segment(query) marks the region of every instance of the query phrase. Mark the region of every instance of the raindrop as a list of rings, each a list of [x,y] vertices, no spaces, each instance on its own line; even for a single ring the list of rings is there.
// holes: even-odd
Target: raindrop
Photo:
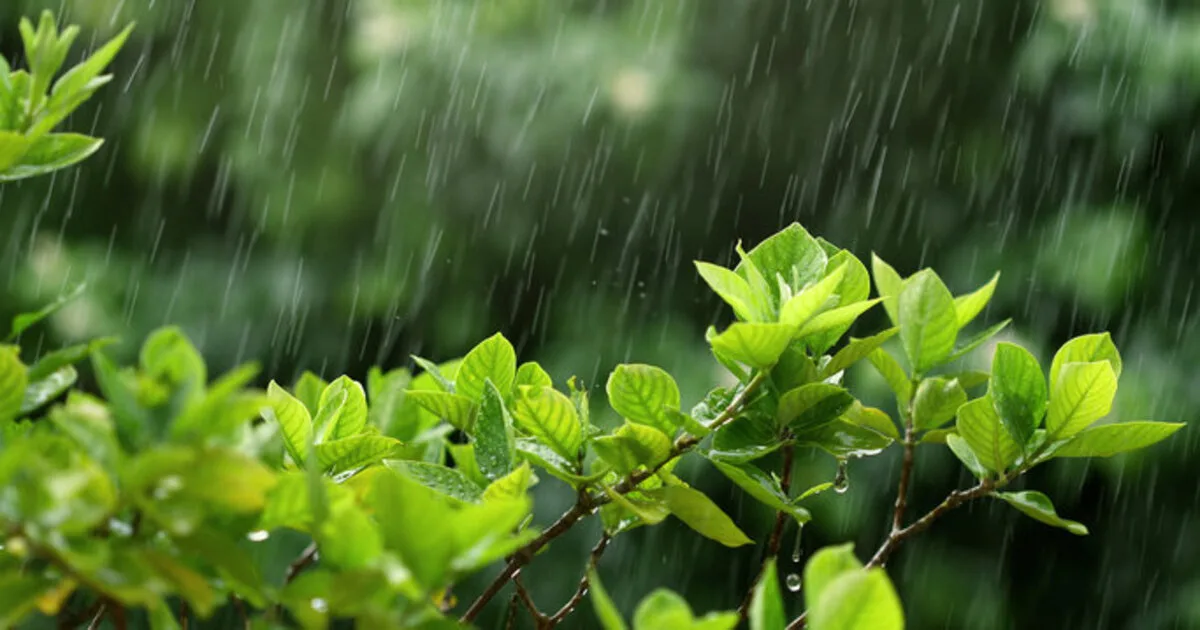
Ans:
[[[325,613],[328,609],[328,605],[325,599],[319,598],[314,598],[310,601],[310,605],[313,610],[320,613]]]
[[[841,458],[838,462],[838,469],[833,481],[835,493],[842,494],[847,492],[849,488],[849,482],[847,468],[847,461]]]
[[[789,573],[786,577],[785,582],[787,589],[792,592],[798,592],[801,588],[802,579],[800,575],[796,573]]]
[[[801,544],[803,528],[803,525],[798,525],[798,527],[795,539],[794,546],[791,557],[793,563],[799,563],[801,556]]]
[[[262,542],[267,540],[270,535],[268,531],[264,530],[255,530],[247,534],[247,539],[253,542]]]

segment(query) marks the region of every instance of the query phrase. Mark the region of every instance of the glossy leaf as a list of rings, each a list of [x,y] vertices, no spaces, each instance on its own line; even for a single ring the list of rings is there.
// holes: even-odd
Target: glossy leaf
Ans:
[[[949,363],[957,360],[965,356],[972,351],[981,346],[1003,330],[1011,323],[1011,319],[1006,319],[985,329],[974,335],[955,347],[954,351],[946,362]]]
[[[553,381],[549,374],[543,369],[541,365],[535,362],[527,362],[520,365],[517,369],[515,377],[514,386],[553,387]]]
[[[511,391],[515,380],[516,366],[515,352],[510,342],[502,334],[498,333],[477,345],[464,357],[454,381],[455,392],[473,401],[479,401],[483,394],[485,380],[490,380],[503,395]]]
[[[750,461],[764,456],[776,450],[783,445],[774,425],[752,417],[739,417],[724,425],[715,432],[709,456],[727,461],[740,462]]]
[[[630,423],[626,423],[611,435],[598,437],[591,442],[598,456],[611,465],[622,474],[626,474],[641,466],[652,468],[668,459],[672,451],[672,443],[667,435],[652,427]]]
[[[674,433],[676,428],[667,410],[678,410],[680,406],[680,393],[674,378],[661,368],[642,364],[624,364],[616,367],[607,381],[606,388],[609,403],[616,412],[630,421],[652,426],[669,435]]]
[[[1045,377],[1035,357],[1019,345],[1003,342],[997,345],[993,358],[989,394],[995,409],[1005,428],[1018,446],[1024,446],[1032,436],[1035,429],[1040,425],[1046,410],[1048,397]]]
[[[1016,459],[1020,453],[1020,447],[1013,439],[1002,423],[989,395],[971,401],[959,407],[956,425],[957,432],[970,447],[983,467],[994,472],[1001,472],[1007,469]]]
[[[1170,423],[1146,421],[1135,421],[1094,426],[1083,430],[1066,443],[1053,452],[1054,457],[1108,457],[1121,453],[1145,448],[1163,440],[1185,426],[1183,423]]]
[[[815,239],[802,227],[797,223],[793,223],[761,242],[748,253],[748,258],[769,282],[774,297],[778,300],[779,294],[775,279],[780,276],[795,291],[818,278],[826,266],[827,256]],[[746,277],[746,263],[742,262],[734,271]]]
[[[895,395],[901,408],[907,407],[913,395],[913,388],[912,381],[898,361],[888,352],[881,347],[869,353],[868,358],[872,364],[885,380]]]
[[[756,308],[756,299],[750,286],[744,278],[733,271],[720,266],[704,262],[696,261],[695,265],[701,277],[717,295],[721,297],[733,310],[736,316],[743,321],[764,321],[767,315]]]
[[[319,467],[328,474],[335,474],[377,463],[386,458],[397,456],[404,452],[404,444],[393,438],[380,435],[363,434],[320,443],[314,446]]]
[[[947,446],[961,463],[977,478],[982,479],[988,476],[989,470],[980,461],[974,451],[964,438],[956,433],[949,433],[942,436],[944,441]]]
[[[429,412],[453,426],[468,433],[472,432],[475,412],[474,404],[471,399],[459,394],[440,391],[418,390],[409,390],[407,397]]]
[[[861,339],[852,338],[848,344],[836,353],[827,365],[819,372],[824,379],[845,370],[861,360],[871,355],[874,351],[899,332],[898,328],[893,327],[873,336]]]
[[[96,152],[105,143],[102,139],[75,133],[50,133],[37,138],[20,157],[15,164],[10,165],[0,173],[0,182],[6,182],[46,175],[81,162]]]
[[[815,429],[836,419],[855,402],[854,398],[843,388],[825,383],[813,383],[793,389],[780,397],[776,420],[780,426],[790,426],[796,433]]]
[[[518,427],[542,442],[568,461],[575,461],[583,441],[582,427],[575,407],[567,396],[550,387],[537,388],[522,387],[512,406],[512,414]]]
[[[931,377],[922,380],[917,389],[913,402],[913,420],[915,428],[919,430],[928,430],[938,428],[953,418],[960,406],[967,402],[967,394],[955,379],[947,379],[940,377]]]
[[[863,457],[877,454],[890,445],[893,439],[874,430],[857,425],[844,419],[840,418],[814,429],[796,434],[795,438],[797,443],[815,446],[838,458]]]
[[[323,427],[318,424],[315,429],[322,432],[322,441],[343,439],[357,435],[366,427],[368,414],[365,391],[360,383],[346,376],[341,376],[330,383],[322,392],[317,409],[322,410],[336,399],[344,395],[345,400],[334,416],[328,419]]]
[[[795,331],[793,327],[784,324],[768,323],[735,323],[709,341],[714,351],[728,358],[754,368],[765,369],[774,365],[792,340]]]
[[[867,407],[856,401],[842,416],[843,420],[893,439],[899,439],[899,434],[896,424],[888,414],[877,408]]]
[[[441,465],[412,461],[390,461],[386,464],[392,469],[403,474],[422,485],[443,495],[465,503],[478,503],[482,498],[483,489],[469,480],[461,471]]]
[[[268,386],[268,399],[271,406],[264,410],[264,416],[274,420],[279,425],[286,449],[293,462],[303,463],[306,459],[313,432],[312,421],[308,411],[302,403],[272,380]]]
[[[32,326],[59,311],[64,307],[78,298],[86,291],[86,284],[81,283],[76,286],[36,312],[19,314],[13,319],[7,340],[11,342]],[[0,155],[4,151],[0,149]]]
[[[940,278],[932,270],[924,269],[906,280],[898,298],[899,333],[911,365],[917,374],[921,374],[945,361],[953,349],[958,330],[958,326],[953,297]]]
[[[780,309],[779,322],[790,326],[799,327],[810,320],[819,313],[825,311],[838,303],[838,297],[834,294],[846,273],[846,268],[844,265],[834,270],[819,281],[796,294],[784,303]]]
[[[512,419],[505,405],[502,394],[490,380],[485,380],[485,387],[482,395],[473,438],[476,460],[481,472],[491,481],[509,474],[514,468],[515,438]]]
[[[76,369],[70,365],[66,365],[54,372],[36,381],[31,382],[27,385],[22,403],[18,415],[25,415],[45,405],[65,392],[76,383],[78,376]]]
[[[1068,362],[1060,367],[1059,375],[1051,392],[1046,418],[1046,429],[1050,440],[1070,438],[1109,413],[1117,390],[1117,378],[1110,363],[1105,360],[1087,363]]]
[[[814,336],[826,334],[834,330],[846,330],[862,314],[878,303],[880,299],[873,299],[855,303],[826,311],[814,317],[801,326],[796,334],[796,338],[807,339]]]
[[[528,489],[537,483],[537,478],[527,462],[523,462],[506,475],[495,480],[484,489],[482,496],[483,500],[511,499],[524,496]]]
[[[1076,535],[1088,535],[1087,527],[1080,523],[1061,518],[1057,513],[1050,499],[1041,492],[1033,491],[1022,491],[1020,492],[998,492],[992,493],[995,497],[1001,499],[1028,516],[1049,525],[1062,528]]]
[[[972,293],[955,297],[955,309],[959,328],[965,327],[969,323],[981,312],[991,299],[1001,274],[997,271],[988,282]]]
[[[792,503],[789,498],[782,490],[778,480],[753,464],[728,462],[713,458],[712,464],[728,478],[758,501],[777,512],[783,512],[791,516],[801,525],[811,520],[811,514],[805,509]]]
[[[898,300],[904,286],[904,279],[887,263],[877,255],[872,253],[872,275],[874,279],[878,295],[883,299],[883,306],[894,326],[899,326],[900,321]]]
[[[1067,363],[1088,363],[1098,361],[1106,361],[1110,363],[1115,375],[1119,380],[1122,369],[1122,359],[1109,333],[1098,333],[1075,337],[1064,344],[1057,352],[1052,361],[1049,376],[1049,380],[1052,385],[1057,383],[1061,371]]]

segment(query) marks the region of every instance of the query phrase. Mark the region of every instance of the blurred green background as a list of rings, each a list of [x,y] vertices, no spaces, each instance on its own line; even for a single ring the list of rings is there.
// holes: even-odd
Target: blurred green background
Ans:
[[[120,334],[128,357],[146,331],[169,322],[182,324],[218,371],[251,358],[287,383],[303,369],[362,376],[369,365],[407,365],[409,353],[450,359],[497,329],[513,339],[522,358],[541,360],[558,380],[576,373],[599,394],[608,369],[622,360],[657,363],[675,372],[691,402],[721,378],[703,343],[703,328],[729,316],[696,276],[691,260],[728,261],[738,237],[751,244],[793,220],[866,258],[874,250],[904,273],[933,265],[958,294],[1004,273],[986,321],[1015,318],[1009,332],[1049,357],[1071,335],[1111,329],[1127,364],[1116,411],[1122,419],[1193,421],[1200,409],[1200,315],[1194,302],[1200,193],[1200,1],[1194,0],[711,0],[8,0],[0,4],[0,52],[19,59],[18,19],[49,7],[85,29],[79,41],[94,46],[134,19],[139,26],[112,70],[118,78],[66,126],[109,139],[98,155],[68,172],[0,188],[0,309],[6,314],[40,304],[81,279],[93,288],[29,344],[44,347],[95,335]],[[891,562],[912,628],[1200,628],[1200,489],[1188,461],[1200,433],[1191,428],[1148,452],[1089,463],[1054,462],[1025,481],[1053,497],[1061,514],[1088,524],[1093,535],[1080,539],[1000,507],[979,505],[948,517]],[[611,592],[625,610],[653,586],[677,588],[701,611],[735,607],[757,569],[757,553],[730,551],[666,523],[618,538],[600,566]],[[882,537],[895,482],[895,456],[850,465],[851,491],[818,499],[800,550],[852,539],[865,557]],[[598,523],[558,541],[524,576],[546,608],[569,597]],[[950,455],[932,450],[919,456],[913,503],[925,510],[966,478]],[[714,471],[692,464],[681,472],[719,500],[760,541],[772,516],[746,502]],[[548,523],[573,497],[549,478],[538,487],[538,522]],[[832,459],[806,455],[795,473],[801,488],[833,477]],[[877,405],[889,404],[875,374],[859,371],[848,376]],[[465,600],[490,576],[457,589]],[[864,318],[862,329],[882,326],[882,312]],[[594,627],[587,607],[571,627]],[[494,626],[502,605],[482,622]]]

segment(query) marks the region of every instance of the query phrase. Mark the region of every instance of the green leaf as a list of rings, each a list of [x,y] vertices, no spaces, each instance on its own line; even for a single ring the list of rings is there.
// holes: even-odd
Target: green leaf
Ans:
[[[635,630],[670,630],[678,628],[692,628],[694,621],[693,613],[685,600],[678,595],[666,589],[659,588],[648,594],[639,604],[635,610],[633,621]]]
[[[870,296],[870,277],[864,265],[849,250],[840,250],[829,258],[827,270],[845,269],[845,273],[834,293],[840,297],[839,308],[834,312],[822,313],[808,323],[800,333],[815,354],[822,355],[835,345],[848,330],[859,315],[880,300],[867,300]],[[850,309],[859,304],[867,304],[856,312]]]
[[[324,523],[318,539],[320,548],[320,560],[343,569],[353,570],[366,568],[377,562],[383,552],[383,538],[379,529],[364,509],[355,502],[347,499],[333,502],[329,517]]]
[[[875,568],[865,571],[854,571],[843,574],[827,585],[815,606],[809,609],[810,627],[820,630],[904,630],[903,609],[894,588],[883,569]]]
[[[1098,361],[1108,361],[1111,365],[1115,376],[1119,379],[1122,369],[1122,360],[1118,351],[1108,332],[1079,336],[1068,341],[1058,350],[1052,361],[1049,377],[1052,386],[1057,383],[1062,369],[1068,363],[1088,363]]]
[[[807,355],[802,347],[797,344],[788,347],[780,357],[779,361],[771,370],[771,380],[778,391],[786,391],[810,383],[822,380],[816,364]]]
[[[863,457],[877,454],[892,443],[893,439],[873,430],[855,424],[840,418],[814,429],[795,434],[796,443],[817,446],[837,458]]]
[[[924,269],[906,280],[898,298],[898,307],[900,335],[907,355],[915,373],[921,374],[942,363],[952,352],[958,331],[958,326],[953,297],[942,281],[932,270]]]
[[[988,469],[980,462],[978,457],[964,438],[955,433],[947,433],[943,435],[945,444],[959,460],[976,478],[983,479],[988,476]]]
[[[720,508],[701,492],[684,486],[666,486],[652,490],[644,491],[647,496],[662,500],[674,515],[698,533],[728,547],[737,547],[753,543]]]
[[[776,564],[776,558],[772,557],[765,562],[752,596],[748,615],[751,630],[779,630],[787,626],[787,621],[778,579]]]
[[[19,358],[19,348],[15,346],[0,346],[0,423],[6,422],[16,417],[21,410],[28,382],[27,368]]]
[[[310,371],[304,371],[293,387],[294,396],[302,402],[311,415],[316,415],[320,408],[320,402],[322,394],[330,384]]]
[[[845,331],[863,313],[879,302],[879,298],[858,302],[823,312],[804,323],[795,334],[795,338],[806,339],[836,330]],[[833,345],[827,341],[821,345]]]
[[[667,410],[679,410],[681,402],[679,389],[673,377],[661,368],[642,364],[624,364],[616,367],[607,381],[606,391],[610,405],[621,416],[631,421],[652,426],[669,435],[674,434],[676,427]]]
[[[1025,447],[1046,412],[1048,398],[1046,380],[1036,358],[1021,346],[1001,341],[997,346],[993,358],[989,394],[1003,424],[1018,446]]]
[[[1184,423],[1170,423],[1146,421],[1136,421],[1101,425],[1085,429],[1076,435],[1068,442],[1053,452],[1054,457],[1108,457],[1121,453],[1145,448],[1165,439],[1183,427]]]
[[[612,500],[613,506],[618,506],[644,523],[650,525],[658,524],[670,515],[670,511],[662,500],[649,501],[636,499],[631,496],[619,493],[608,486],[602,484],[602,489]]]
[[[838,303],[835,292],[846,273],[846,266],[842,265],[827,275],[815,284],[802,290],[784,303],[780,310],[779,323],[795,327],[800,327],[818,314]]]
[[[756,308],[757,302],[750,286],[744,278],[733,271],[717,265],[699,261],[695,261],[695,265],[700,275],[716,294],[731,306],[736,316],[743,321],[765,321],[769,315],[761,312]]]
[[[1071,362],[1062,365],[1050,397],[1046,420],[1047,437],[1052,441],[1073,436],[1109,413],[1117,390],[1117,377],[1108,361],[1097,361],[1088,363]]]
[[[595,566],[589,566],[587,570],[588,582],[588,588],[597,617],[603,630],[626,630],[627,628],[621,616],[608,594],[600,579]]]
[[[543,369],[541,365],[535,362],[527,362],[520,365],[517,369],[514,384],[516,386],[553,387],[553,381],[549,374]]]
[[[949,363],[957,360],[963,357],[989,340],[1004,329],[1011,323],[1011,319],[1006,319],[989,327],[970,338],[962,344],[956,347],[955,350],[946,362]]]
[[[28,375],[30,381],[39,381],[66,366],[73,365],[85,360],[97,351],[116,342],[116,337],[107,337],[93,340],[87,343],[68,346],[42,355],[29,369]]]
[[[49,133],[36,138],[15,164],[10,165],[0,173],[0,182],[9,182],[48,174],[76,164],[91,156],[104,144],[103,139],[75,133]]]
[[[852,338],[848,344],[836,353],[830,361],[820,372],[821,378],[828,378],[845,370],[864,358],[870,355],[887,341],[899,332],[899,328],[893,327],[873,336],[861,339]]]
[[[872,271],[878,295],[883,299],[883,306],[894,326],[899,326],[900,321],[898,299],[904,287],[904,280],[888,263],[872,252]]]
[[[463,359],[454,382],[455,391],[473,401],[479,401],[483,394],[485,380],[490,379],[501,393],[506,394],[512,390],[515,379],[516,361],[515,352],[510,342],[499,332],[472,348]]]
[[[814,553],[805,566],[803,578],[805,607],[810,611],[817,606],[828,586],[839,577],[847,573],[859,571],[864,567],[853,552],[853,542],[825,547]]]
[[[443,373],[441,369],[438,365],[428,360],[415,355],[410,356],[414,361],[425,373],[429,375],[443,392],[454,393],[455,389],[454,385]]]
[[[78,377],[76,369],[72,365],[67,365],[54,372],[36,381],[30,382],[26,387],[24,396],[18,415],[25,415],[45,405],[65,392],[74,385]]]
[[[786,392],[780,397],[776,419],[779,426],[788,426],[797,432],[815,429],[834,420],[844,413],[856,400],[843,388],[825,383],[811,383]]]
[[[412,461],[387,460],[386,465],[391,469],[401,473],[424,486],[443,495],[465,503],[477,503],[482,500],[483,488],[471,482],[469,478],[459,470],[436,464]]]
[[[528,489],[537,483],[537,479],[527,461],[522,463],[505,476],[496,479],[485,488],[482,496],[483,500],[488,501],[517,498],[524,496]]]
[[[517,438],[516,443],[516,450],[524,459],[548,471],[554,476],[575,487],[586,479],[578,474],[578,470],[575,464],[564,458],[548,446],[532,438]]]
[[[323,391],[319,400],[318,409],[322,411],[344,395],[345,401],[323,427],[318,424],[316,429],[322,432],[322,441],[343,439],[357,435],[365,429],[368,415],[365,391],[360,383],[346,376],[341,376],[329,384]]]
[[[779,298],[778,287],[775,279],[780,276],[795,292],[805,285],[818,279],[826,267],[827,255],[815,239],[798,223],[792,223],[784,229],[761,242],[748,253],[747,257],[754,265],[769,281],[775,300]],[[734,271],[745,277],[747,273],[747,265],[744,260]]]
[[[777,362],[792,339],[796,328],[784,324],[768,323],[734,323],[723,332],[710,340],[714,352],[754,368],[763,369],[771,367]]]
[[[0,181],[4,181],[12,167],[17,164],[33,144],[33,138],[15,131],[0,130]]]
[[[955,308],[958,325],[960,329],[964,327],[969,323],[980,313],[990,300],[994,292],[1000,276],[1000,272],[996,272],[986,284],[970,294],[955,297]]]
[[[19,623],[36,610],[39,596],[54,587],[54,581],[41,575],[24,575],[14,572],[0,575],[0,627],[9,628],[23,627]]]
[[[575,461],[583,442],[582,428],[575,406],[567,396],[550,387],[535,388],[531,387],[522,387],[513,404],[512,414],[518,426],[524,431],[548,446],[568,461]]]
[[[67,71],[55,82],[52,90],[51,109],[70,96],[82,90],[97,77],[112,61],[123,46],[135,25],[132,23],[98,49],[83,62]]]
[[[151,377],[164,379],[173,384],[201,388],[207,381],[207,370],[199,351],[193,346],[181,329],[174,326],[170,326],[157,329],[151,333],[141,348],[139,359],[140,364],[145,373]]]
[[[982,466],[993,472],[1002,472],[1015,462],[1021,450],[1004,426],[994,407],[991,397],[987,395],[964,404],[959,408],[956,426],[958,434],[968,444]]]
[[[478,416],[473,437],[477,462],[482,473],[490,480],[495,480],[509,474],[513,469],[513,460],[515,452],[515,439],[512,419],[504,404],[503,396],[493,383],[487,378],[480,404]]]
[[[899,439],[899,434],[896,424],[888,414],[877,408],[867,407],[856,401],[843,415],[841,419],[893,439]]]
[[[744,462],[760,458],[780,448],[783,443],[775,426],[759,418],[742,416],[728,422],[715,432],[709,456],[727,461]]]
[[[793,504],[781,488],[779,480],[752,464],[728,462],[717,459],[711,459],[712,463],[728,478],[758,501],[777,512],[783,512],[790,515],[801,525],[811,520],[811,514],[804,508]]]
[[[437,494],[401,474],[395,474],[385,471],[377,475],[372,487],[370,499],[386,547],[396,552],[416,580],[427,592],[443,587],[455,551],[453,541],[441,525],[448,522],[451,517],[450,507]]]
[[[913,402],[913,420],[915,428],[924,431],[938,428],[954,417],[959,407],[967,402],[967,394],[956,379],[948,379],[940,377],[931,377],[922,380],[917,389]]]
[[[1059,517],[1051,501],[1045,494],[1035,491],[1022,491],[1020,492],[993,492],[992,495],[1008,503],[1030,517],[1049,525],[1062,528],[1076,535],[1087,535],[1089,530],[1082,524]]]
[[[877,348],[868,355],[868,359],[885,380],[895,395],[900,408],[906,408],[911,400],[913,384],[902,366],[889,352],[882,348]]]
[[[670,438],[659,430],[649,426],[626,423],[611,435],[598,437],[592,440],[592,445],[599,457],[611,465],[620,473],[627,474],[640,466],[652,468],[668,459],[672,451],[672,444]]]
[[[401,455],[405,445],[400,441],[390,437],[378,435],[363,434],[316,444],[314,448],[320,468],[326,473],[335,474],[377,463],[386,458]]]
[[[263,410],[263,415],[269,420],[273,420],[279,424],[285,447],[293,462],[300,464],[304,462],[312,439],[312,421],[308,411],[303,404],[272,380],[268,386],[268,399],[271,406]]]
[[[32,326],[57,312],[83,294],[86,289],[86,284],[81,283],[52,302],[36,312],[20,314],[13,319],[10,332],[7,340],[10,341],[15,339],[26,330]],[[3,132],[0,132],[0,163],[2,163],[3,155]]]
[[[471,434],[475,410],[473,400],[459,394],[440,391],[424,390],[410,390],[406,396],[424,409],[455,427]]]

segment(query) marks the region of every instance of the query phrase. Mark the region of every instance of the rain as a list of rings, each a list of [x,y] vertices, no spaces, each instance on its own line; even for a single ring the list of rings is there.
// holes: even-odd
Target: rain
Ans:
[[[160,326],[179,326],[202,354],[212,378],[249,361],[261,365],[254,386],[291,385],[307,370],[330,382],[344,373],[365,384],[371,368],[421,370],[413,356],[442,364],[499,332],[512,342],[519,362],[538,361],[564,393],[572,376],[589,392],[591,423],[608,432],[623,422],[607,402],[605,383],[618,363],[659,365],[677,380],[684,413],[737,379],[715,359],[704,332],[733,322],[730,307],[699,277],[694,260],[737,267],[739,254],[793,223],[870,263],[875,253],[905,276],[932,267],[956,296],[973,291],[1000,273],[995,295],[968,332],[1011,318],[1013,323],[961,360],[964,369],[988,371],[998,342],[1020,343],[1047,369],[1061,344],[1080,335],[1110,331],[1125,364],[1109,419],[1192,423],[1200,410],[1200,317],[1196,296],[1200,145],[1200,0],[65,0],[10,0],[0,5],[0,51],[14,68],[26,65],[18,23],[50,8],[59,24],[80,26],[68,67],[135,22],[130,38],[107,70],[115,78],[62,123],[62,129],[105,139],[94,156],[50,176],[0,183],[0,315],[36,311],[84,282],[86,290],[18,340],[27,356],[102,337],[117,338],[107,354],[121,365],[136,363],[141,342]],[[1188,426],[1160,445],[1112,457],[1055,460],[1022,477],[1011,489],[1044,491],[1061,516],[1087,525],[1087,537],[1047,527],[998,500],[972,501],[906,542],[886,564],[910,628],[1200,628],[1200,547],[1194,542],[1200,499],[1189,462],[1200,435]],[[684,457],[672,473],[712,499],[756,544],[728,549],[674,519],[615,535],[596,565],[607,592],[627,620],[648,592],[671,588],[699,614],[737,609],[757,578],[776,515],[700,457]],[[791,497],[823,483],[833,490],[803,499],[813,521],[783,528],[777,571],[789,620],[805,610],[804,564],[819,548],[851,542],[864,563],[889,533],[903,455],[896,447],[835,457],[818,449],[798,450],[788,465]],[[592,517],[562,535],[517,575],[547,615],[572,598],[603,525]],[[948,448],[920,446],[907,499],[912,520],[975,479]],[[282,572],[308,540],[297,533],[253,527],[244,536],[261,565]],[[894,418],[899,407],[880,372],[863,360],[834,382]],[[545,529],[576,502],[576,491],[539,468],[531,523]],[[501,570],[499,561],[453,586],[458,616]],[[846,338],[870,336],[892,325],[879,306],[859,317]],[[580,600],[563,627],[600,629],[592,594]],[[505,627],[510,586],[475,621],[481,628]],[[235,627],[242,613],[229,604],[192,627]],[[96,392],[97,376],[81,367],[80,387]],[[323,615],[336,601],[310,597],[311,609]],[[178,479],[153,491],[164,498],[180,489]],[[514,627],[536,627],[520,608]],[[245,442],[275,440],[265,428]]]

